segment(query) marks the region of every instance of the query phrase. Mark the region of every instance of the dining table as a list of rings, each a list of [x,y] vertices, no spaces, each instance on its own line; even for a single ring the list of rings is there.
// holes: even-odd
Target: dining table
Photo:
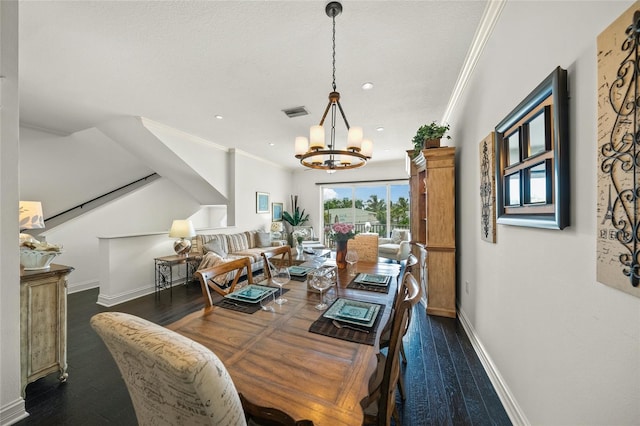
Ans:
[[[363,415],[359,402],[368,394],[368,380],[376,368],[379,334],[389,317],[400,274],[400,264],[356,262],[357,274],[364,273],[390,277],[386,290],[355,285],[348,268],[336,269],[337,283],[324,295],[336,303],[344,299],[381,305],[375,322],[367,333],[345,329],[329,330],[328,335],[317,332],[319,323],[331,328],[329,319],[323,317],[325,311],[316,310],[320,295],[308,286],[306,281],[292,279],[284,286],[287,302],[281,305],[272,303],[273,311],[259,309],[250,313],[214,305],[192,313],[169,325],[168,328],[205,346],[218,356],[228,370],[237,390],[255,404],[281,409],[297,420],[305,419],[312,420],[315,425],[362,425]],[[322,258],[303,263],[312,267],[335,267],[335,260]],[[271,280],[263,280],[260,285],[272,286]]]

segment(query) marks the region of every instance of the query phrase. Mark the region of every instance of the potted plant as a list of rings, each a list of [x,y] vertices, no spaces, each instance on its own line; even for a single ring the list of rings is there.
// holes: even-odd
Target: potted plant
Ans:
[[[449,124],[439,125],[434,121],[428,125],[424,125],[419,128],[412,140],[414,147],[414,158],[424,148],[435,148],[440,147],[440,142],[441,138],[445,137],[444,135],[450,128]],[[448,135],[446,135],[447,140],[452,138]]]
[[[286,211],[283,211],[283,220],[288,224],[287,228],[288,228],[289,235],[287,237],[288,244],[293,247],[293,238],[292,231],[294,226],[302,225],[309,220],[309,214],[305,214],[305,209],[300,210],[298,203],[298,195],[293,196],[292,194],[291,199],[291,203],[293,211],[290,213]]]

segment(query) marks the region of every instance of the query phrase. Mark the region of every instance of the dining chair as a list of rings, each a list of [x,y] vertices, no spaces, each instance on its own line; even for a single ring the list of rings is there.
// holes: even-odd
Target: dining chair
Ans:
[[[380,352],[376,354],[377,360],[377,366],[369,381],[369,394],[360,401],[364,416],[363,425],[389,426],[393,416],[396,425],[400,425],[400,420],[395,403],[395,392],[400,375],[400,347],[403,334],[406,329],[409,318],[409,313],[420,297],[420,286],[411,273],[406,273],[403,278],[397,307],[392,314],[391,334],[389,340],[389,347],[386,355]]]
[[[293,265],[292,261],[291,246],[285,245],[261,253],[263,259],[264,267],[263,265],[264,274],[267,279],[271,279],[271,269],[269,266],[270,263],[279,266],[291,266]]]
[[[391,336],[393,315],[391,315],[389,319],[385,324],[380,334],[379,345],[379,349],[389,348]],[[411,253],[407,259],[407,262],[402,276],[404,280],[405,274],[410,274],[418,263],[418,259]],[[392,313],[396,311],[399,307],[399,303],[402,298],[401,294],[405,291],[402,285],[398,286],[398,290],[395,294],[392,306]],[[404,385],[403,376],[400,374],[398,382],[398,387],[402,400],[405,400],[406,395]],[[400,339],[400,350],[401,360],[403,364],[407,364],[407,359],[402,338]],[[402,335],[404,337],[408,330],[410,323],[412,314],[412,310],[409,310],[407,323]]]
[[[348,240],[347,247],[348,250],[355,250],[358,255],[358,261],[367,262],[378,262],[378,235],[370,233],[371,234],[356,234],[353,239]]]
[[[209,307],[213,305],[210,289],[212,289],[223,296],[233,292],[244,270],[246,270],[247,282],[253,284],[253,278],[250,259],[246,257],[242,258],[221,262],[214,266],[196,271],[194,275],[200,282],[203,295],[206,307]],[[228,273],[236,274],[229,285]]]
[[[139,425],[197,425],[242,426],[253,424],[269,426],[303,426],[314,425],[309,421],[295,422],[289,415],[279,409],[259,406],[240,396],[225,366],[213,352],[199,343],[166,328],[132,315],[119,312],[104,312],[91,317],[91,325],[102,339],[112,355],[124,380],[131,398]],[[243,404],[247,405],[246,411]]]

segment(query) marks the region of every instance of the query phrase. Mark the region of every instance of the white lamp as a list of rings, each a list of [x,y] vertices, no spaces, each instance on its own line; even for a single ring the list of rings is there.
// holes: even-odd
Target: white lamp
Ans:
[[[189,220],[174,220],[169,233],[169,237],[178,238],[174,243],[174,249],[177,255],[187,255],[191,247],[191,238],[196,235],[192,222]]]
[[[40,229],[45,228],[43,216],[42,203],[35,201],[19,201],[19,226],[20,230],[31,229]]]
[[[279,239],[282,237],[283,226],[283,222],[281,221],[273,221],[271,225],[271,230],[274,237],[274,238]]]

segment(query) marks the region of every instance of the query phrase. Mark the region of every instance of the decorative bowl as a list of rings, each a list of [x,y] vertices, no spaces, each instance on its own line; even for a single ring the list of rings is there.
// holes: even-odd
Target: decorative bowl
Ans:
[[[22,247],[20,253],[20,262],[24,269],[25,270],[40,270],[49,268],[51,263],[57,255],[61,254],[61,251],[52,251],[34,250]]]

